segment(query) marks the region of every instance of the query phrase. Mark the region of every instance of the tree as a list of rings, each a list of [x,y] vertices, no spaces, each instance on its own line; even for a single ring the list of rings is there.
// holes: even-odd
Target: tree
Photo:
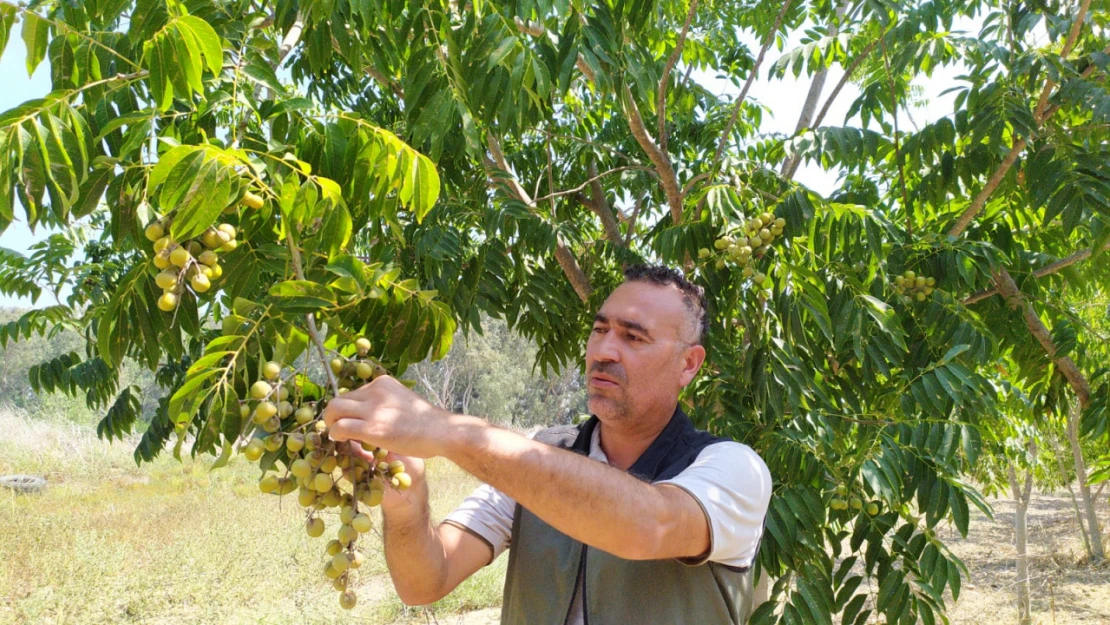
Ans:
[[[229,453],[251,426],[222,408],[238,401],[266,358],[303,365],[302,353],[324,361],[358,334],[370,338],[376,362],[397,375],[426,356],[443,357],[457,327],[476,330],[484,312],[537,343],[536,365],[546,372],[576,363],[593,313],[628,263],[646,259],[682,265],[711,295],[710,363],[682,400],[699,424],[753,445],[769,463],[776,487],[758,567],[778,580],[755,622],[863,622],[877,613],[887,622],[934,622],[943,615],[945,590],[956,600],[967,571],[934,531],[944,521],[967,533],[969,505],[988,507],[966,480],[982,451],[980,421],[999,411],[988,375],[1002,354],[1013,354],[1016,378],[1059,376],[1079,404],[1086,437],[1106,436],[1105,385],[1091,391],[1096,352],[1066,349],[1060,327],[1071,327],[1087,346],[1088,328],[1068,324],[1060,293],[1079,298],[1096,293],[1110,270],[1092,259],[1108,247],[1106,39],[1102,17],[1088,14],[1089,0],[1032,7],[987,2],[841,3],[679,1],[348,3],[141,1],[110,4],[0,4],[1,44],[18,18],[31,70],[49,55],[53,93],[0,115],[0,228],[16,217],[13,196],[33,226],[89,220],[99,227],[93,254],[61,276],[71,253],[45,261],[4,253],[0,289],[31,294],[59,278],[80,285],[69,302],[24,315],[19,337],[65,322],[83,329],[88,346],[81,362],[50,363],[51,373],[103,362],[103,375],[83,382],[92,389],[109,383],[126,357],[158,371],[173,390],[136,453],[148,460],[174,436],[197,435],[196,452]],[[168,215],[170,236],[180,244],[224,220],[242,237],[217,259],[224,270],[207,294],[182,289],[175,313],[154,311],[154,254],[143,228]],[[812,100],[792,137],[760,132],[763,108],[745,97],[757,74],[813,75]],[[911,131],[902,127],[914,79],[955,63],[967,67],[953,114]],[[838,188],[822,197],[793,178],[804,162],[840,173]],[[101,428],[109,436],[128,431],[134,419],[130,397],[118,396]],[[848,121],[828,126],[827,111],[849,81],[860,87]],[[717,72],[740,88],[738,97],[718,96],[696,78]],[[771,46],[801,32],[801,44],[772,60]],[[979,33],[954,32],[954,19],[978,17]],[[817,110],[831,68],[843,75]],[[273,68],[285,64],[295,84],[282,84]]]

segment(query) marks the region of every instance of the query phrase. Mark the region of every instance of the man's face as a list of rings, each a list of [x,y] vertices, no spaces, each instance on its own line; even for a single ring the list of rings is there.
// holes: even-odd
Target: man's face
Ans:
[[[586,367],[589,410],[603,421],[612,422],[640,418],[661,406],[673,406],[681,389],[692,380],[705,357],[704,348],[691,344],[696,336],[691,315],[683,302],[683,295],[676,287],[640,282],[625,282],[612,293],[596,316],[586,348]]]

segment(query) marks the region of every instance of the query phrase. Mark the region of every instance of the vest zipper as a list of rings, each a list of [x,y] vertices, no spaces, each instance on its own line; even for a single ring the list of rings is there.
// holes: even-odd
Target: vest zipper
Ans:
[[[583,543],[579,567],[576,579],[576,586],[575,590],[572,594],[571,601],[563,621],[564,625],[570,622],[571,611],[573,610],[578,588],[578,581],[581,580],[582,600],[583,625],[588,625],[588,619],[586,607],[586,585],[585,572],[587,552],[587,545]]]

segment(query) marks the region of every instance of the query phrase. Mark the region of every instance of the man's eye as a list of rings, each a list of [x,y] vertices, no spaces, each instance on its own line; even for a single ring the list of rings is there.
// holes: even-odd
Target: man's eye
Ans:
[[[596,327],[591,330],[595,333],[601,333],[605,331],[605,329],[600,327]]]
[[[637,336],[633,334],[630,334],[626,335],[627,339],[631,341],[641,341],[640,337]]]

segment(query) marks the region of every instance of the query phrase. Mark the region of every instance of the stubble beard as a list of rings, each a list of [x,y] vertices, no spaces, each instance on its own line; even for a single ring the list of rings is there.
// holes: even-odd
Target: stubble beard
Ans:
[[[627,420],[631,412],[629,403],[626,397],[623,396],[623,388],[621,396],[616,398],[593,393],[588,393],[588,406],[593,414],[603,421],[609,421],[618,422]]]

